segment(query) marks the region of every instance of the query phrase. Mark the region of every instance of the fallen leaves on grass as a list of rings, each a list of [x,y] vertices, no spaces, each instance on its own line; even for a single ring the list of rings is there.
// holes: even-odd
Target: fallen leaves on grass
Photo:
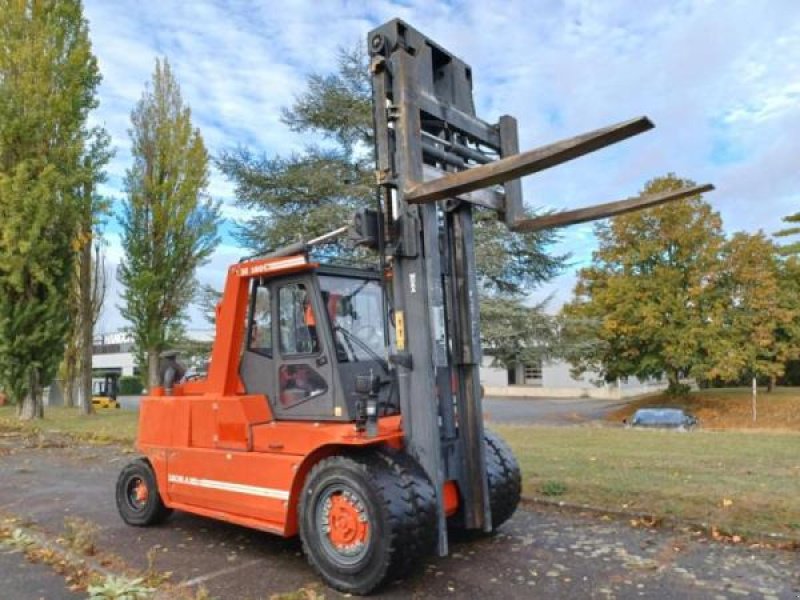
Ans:
[[[98,525],[89,520],[78,517],[66,517],[64,520],[64,526],[65,530],[62,538],[66,546],[77,552],[86,556],[92,556],[97,553],[96,540],[99,529]]]
[[[668,406],[685,409],[698,417],[702,429],[737,429],[792,430],[796,431],[800,429],[800,390],[796,388],[781,388],[764,395],[764,400],[759,407],[758,421],[753,422],[751,389],[747,388],[711,389],[696,391],[684,398],[671,398],[662,393],[641,398],[607,415],[606,420],[615,424],[626,418],[630,419],[637,408]]]
[[[632,527],[637,527],[654,528],[659,526],[663,523],[663,519],[653,516],[645,515],[631,520],[629,522]]]

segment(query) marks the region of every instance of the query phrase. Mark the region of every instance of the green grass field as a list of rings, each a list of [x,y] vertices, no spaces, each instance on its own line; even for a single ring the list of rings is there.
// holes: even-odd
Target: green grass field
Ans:
[[[84,440],[102,442],[132,442],[135,438],[138,421],[138,413],[114,409],[106,409],[88,417],[81,416],[76,409],[57,407],[45,408],[45,418],[37,421],[21,422],[16,418],[16,407],[6,406],[0,408],[0,431],[5,430],[21,431],[31,433],[41,433],[55,432],[68,435]]]
[[[496,430],[512,445],[523,470],[525,496],[543,497],[618,511],[639,512],[709,524],[721,531],[747,536],[763,533],[777,533],[800,540],[800,435],[795,433],[751,432],[675,432],[593,427],[574,427],[494,426]]]
[[[523,470],[525,495],[594,506],[607,510],[649,514],[707,524],[728,533],[749,537],[765,533],[777,533],[800,541],[800,434],[791,432],[749,431],[696,431],[688,433],[632,430],[615,427],[580,426],[574,427],[500,426],[495,424],[494,429],[512,445]],[[57,432],[90,441],[133,442],[137,425],[137,413],[108,409],[88,418],[80,417],[75,409],[48,408],[44,421],[29,423],[17,422],[14,407],[0,407],[0,431]]]

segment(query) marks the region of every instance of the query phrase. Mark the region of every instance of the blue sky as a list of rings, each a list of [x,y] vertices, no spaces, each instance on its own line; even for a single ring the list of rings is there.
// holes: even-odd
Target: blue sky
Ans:
[[[652,117],[657,129],[614,147],[525,180],[525,198],[529,206],[562,209],[634,195],[650,177],[672,171],[700,182],[712,181],[718,189],[706,197],[723,216],[726,231],[778,231],[781,217],[800,210],[800,3],[795,0],[694,2],[484,0],[475,2],[417,0],[364,2],[349,1],[297,2],[178,0],[84,0],[103,79],[99,109],[92,118],[109,129],[116,151],[103,192],[118,201],[123,197],[121,182],[129,162],[128,118],[159,55],[168,57],[212,155],[240,144],[274,155],[301,149],[307,139],[288,131],[280,121],[280,110],[302,91],[307,74],[334,70],[337,46],[359,44],[370,29],[393,17],[401,17],[473,66],[478,114],[491,122],[504,112],[518,117],[523,150],[642,114]],[[552,309],[570,296],[575,268],[588,263],[595,242],[590,224],[567,229],[554,252],[572,251],[576,266],[534,294],[537,300],[553,294]],[[228,234],[212,259],[198,274],[201,281],[221,287],[226,267],[243,254]],[[219,173],[213,173],[209,192],[220,201],[229,224],[246,216],[233,205],[233,188]],[[99,331],[111,332],[124,326],[117,309],[119,288],[114,282]],[[113,270],[120,259],[118,228],[112,221],[107,230],[109,268]],[[205,326],[193,311],[196,326]]]

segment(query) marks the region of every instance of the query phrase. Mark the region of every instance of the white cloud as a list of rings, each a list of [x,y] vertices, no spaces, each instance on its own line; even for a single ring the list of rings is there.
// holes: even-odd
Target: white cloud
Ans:
[[[701,181],[713,181],[719,190],[707,198],[721,211],[728,230],[779,230],[781,216],[797,210],[800,192],[797,164],[800,116],[800,3],[793,1],[679,1],[660,3],[578,0],[447,2],[378,0],[367,4],[348,0],[271,3],[249,0],[233,3],[211,0],[178,3],[87,0],[86,9],[103,75],[100,110],[92,117],[107,126],[119,151],[110,168],[109,192],[117,196],[129,159],[127,132],[130,111],[150,76],[156,56],[168,55],[212,154],[240,143],[268,153],[285,153],[303,147],[303,137],[289,132],[280,122],[280,111],[302,89],[306,74],[334,69],[336,47],[364,41],[368,30],[393,17],[403,18],[473,66],[478,114],[491,121],[506,112],[519,118],[522,147],[532,147],[641,114],[649,114],[659,127],[653,132],[527,180],[525,190],[530,206],[564,208],[633,195],[651,177],[670,171]],[[588,260],[593,244],[589,228],[567,230],[556,251],[573,250],[577,260]],[[215,171],[210,192],[225,202],[224,215],[234,221],[248,215],[232,205],[233,187]],[[225,261],[238,254],[228,245],[220,249],[199,278],[220,281]],[[557,292],[554,305],[568,296],[573,275],[567,274],[539,293]]]

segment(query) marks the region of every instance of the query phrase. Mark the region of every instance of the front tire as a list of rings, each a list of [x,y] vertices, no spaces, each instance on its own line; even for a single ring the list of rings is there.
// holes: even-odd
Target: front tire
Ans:
[[[149,462],[141,458],[133,461],[124,467],[119,476],[116,487],[116,499],[117,507],[121,517],[128,525],[139,526],[147,526],[162,523],[173,511],[165,506],[158,490],[155,474]]]
[[[405,575],[417,561],[432,552],[436,538],[436,507],[433,487],[418,465],[410,458],[400,453],[380,450],[361,455],[331,457],[318,462],[307,476],[299,508],[299,529],[304,551],[311,565],[330,586],[345,593],[368,594],[386,582]]]

